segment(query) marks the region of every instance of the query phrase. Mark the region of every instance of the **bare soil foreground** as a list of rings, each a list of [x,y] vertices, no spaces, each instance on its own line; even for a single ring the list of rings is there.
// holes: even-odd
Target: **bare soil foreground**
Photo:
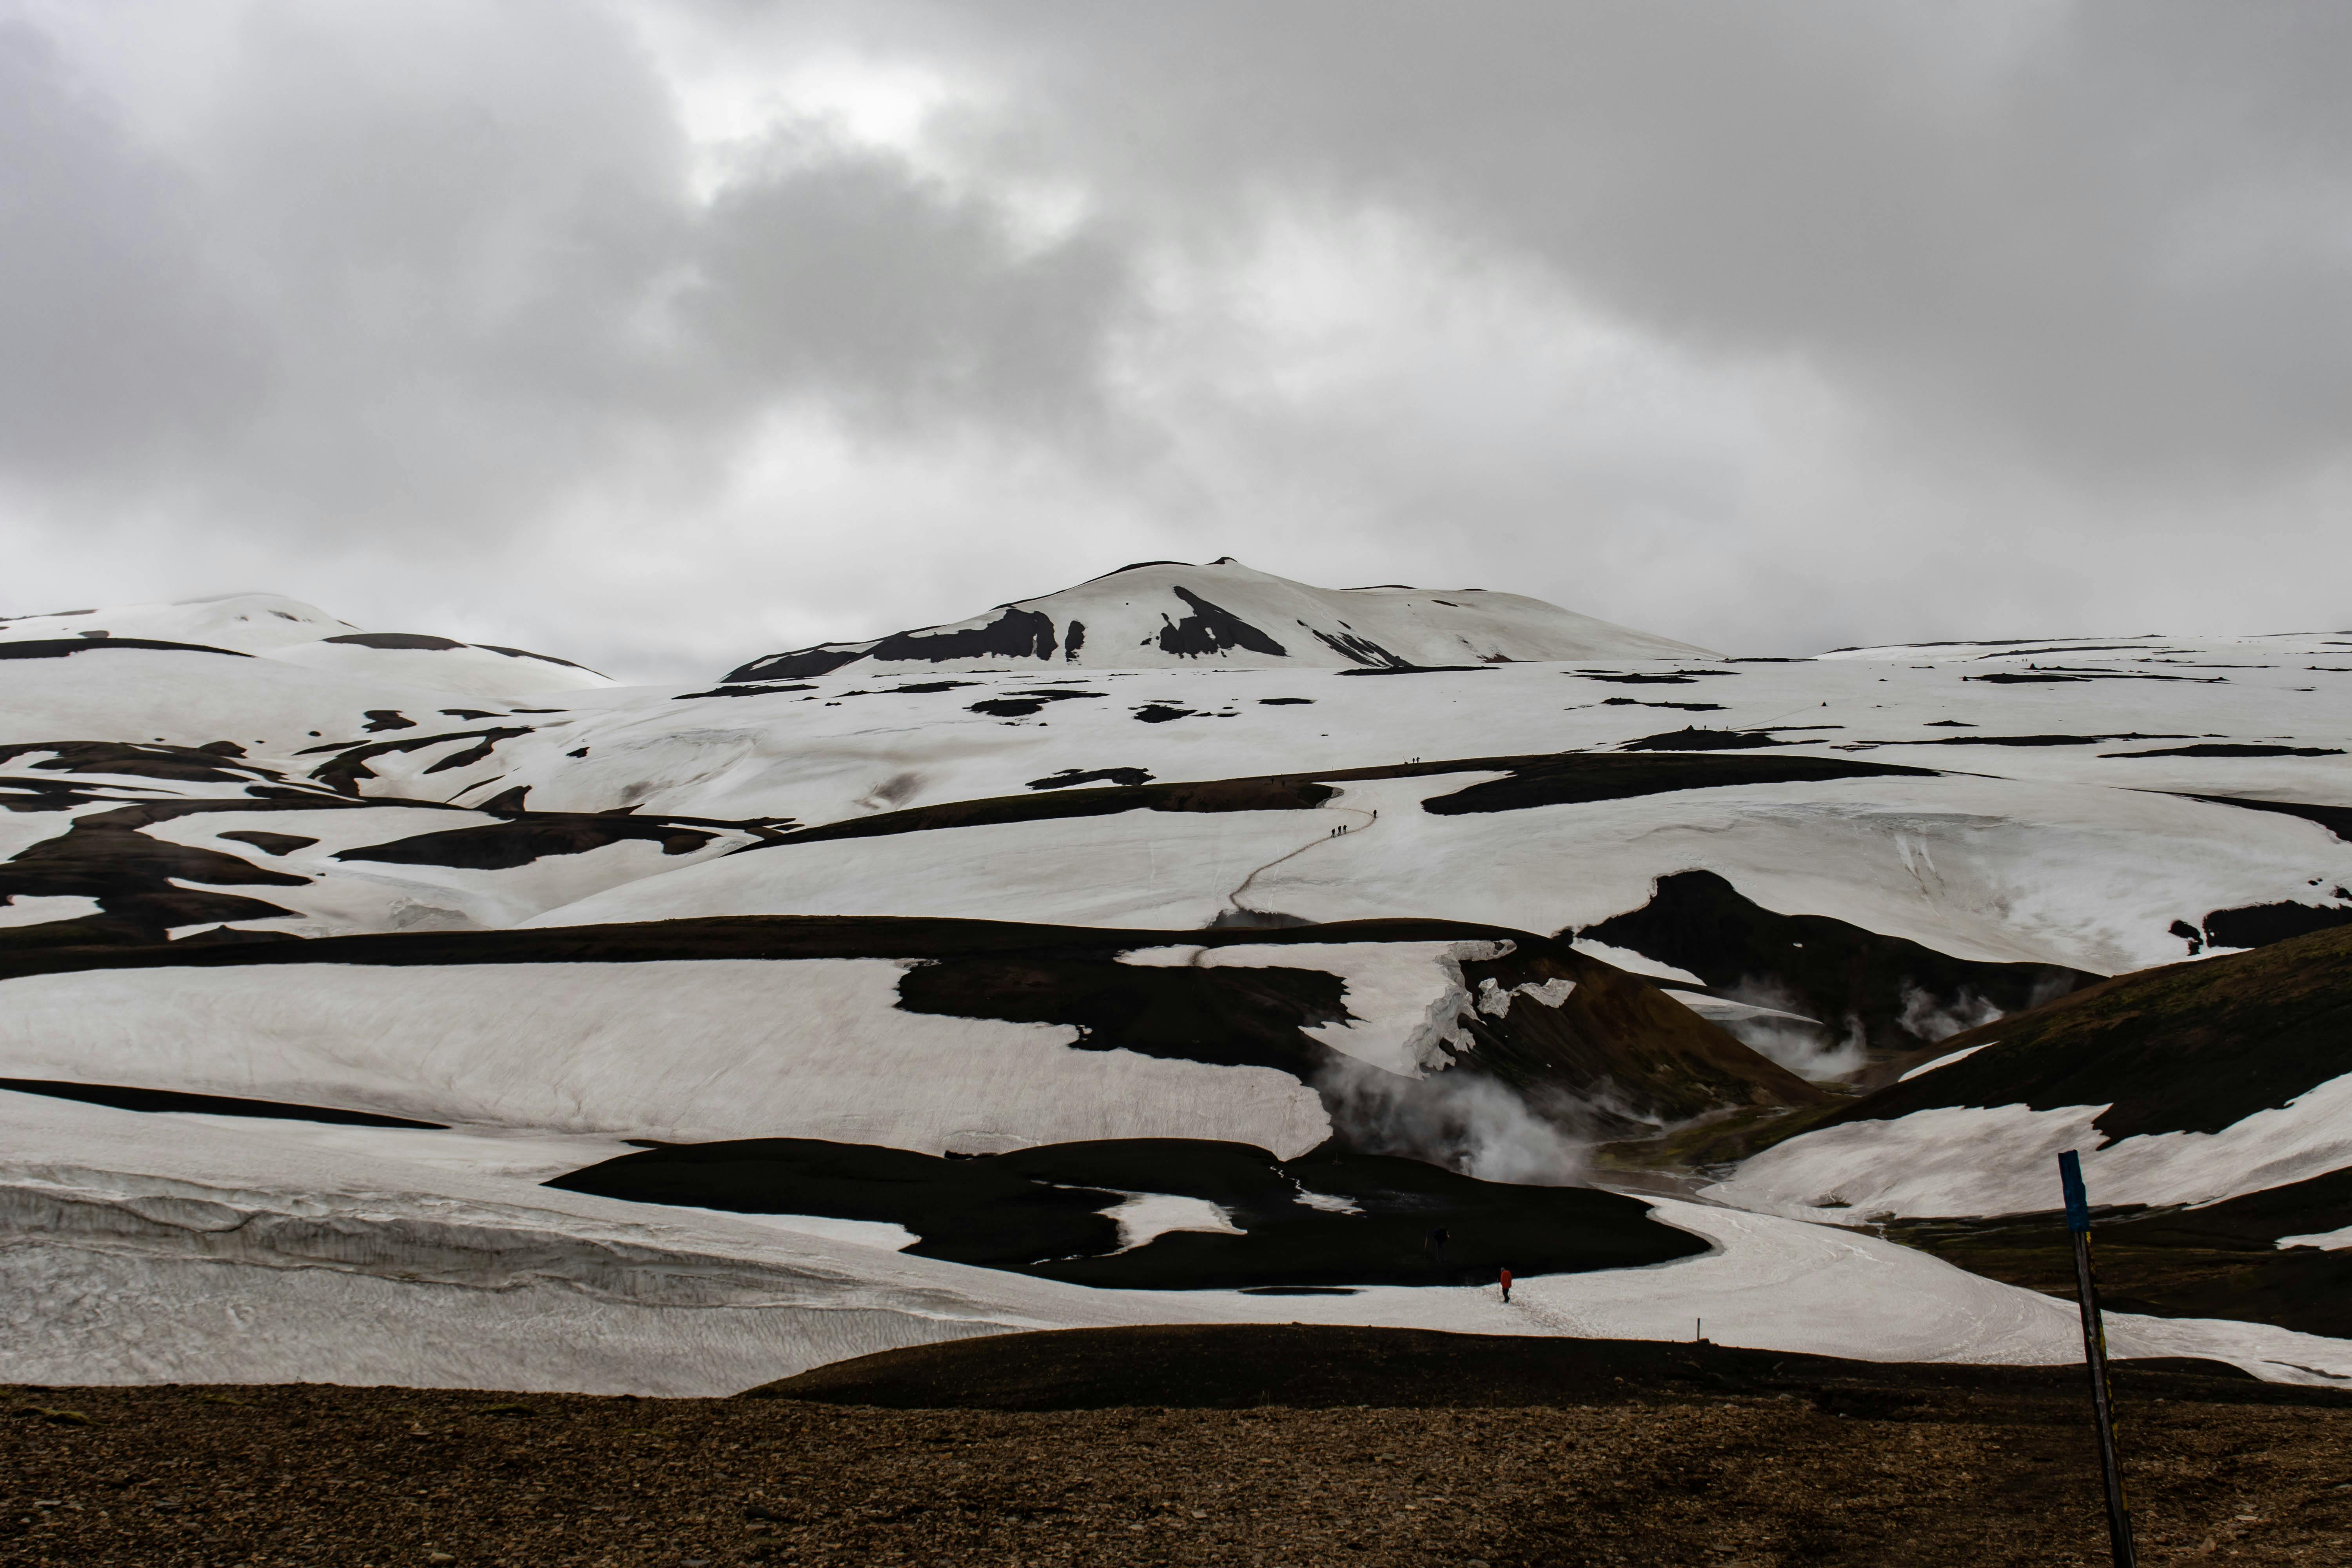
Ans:
[[[1879,1365],[1691,1345],[1488,1338],[1373,1329],[1236,1328],[1087,1331],[976,1341],[865,1358],[733,1399],[667,1401],[304,1385],[7,1390],[0,1442],[0,1563],[665,1564],[779,1563],[1556,1565],[2056,1565],[2108,1560],[2079,1371]],[[2126,1462],[2144,1563],[2352,1563],[2352,1394],[2260,1384],[2202,1363],[2120,1368]]]

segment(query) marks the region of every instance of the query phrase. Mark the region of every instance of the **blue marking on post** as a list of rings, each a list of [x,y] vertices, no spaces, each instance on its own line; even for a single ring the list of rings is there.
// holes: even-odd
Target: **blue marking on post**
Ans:
[[[2062,1178],[2066,1221],[2069,1230],[2077,1234],[2087,1234],[2090,1228],[2087,1197],[2082,1176],[2078,1152],[2071,1150],[2060,1153],[2058,1157]]]

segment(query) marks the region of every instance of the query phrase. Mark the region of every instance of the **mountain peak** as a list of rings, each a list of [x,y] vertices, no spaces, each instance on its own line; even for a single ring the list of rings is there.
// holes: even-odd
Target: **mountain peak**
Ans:
[[[730,682],[810,678],[854,665],[975,670],[1028,668],[1146,668],[1186,667],[1381,668],[1590,658],[1714,658],[1696,647],[1589,617],[1530,597],[1478,589],[1422,589],[1402,584],[1328,590],[1257,571],[1227,555],[1205,564],[1162,561],[1135,563],[1053,594],[1003,605],[965,621],[899,632],[868,641],[834,643],[764,656],[730,671]]]

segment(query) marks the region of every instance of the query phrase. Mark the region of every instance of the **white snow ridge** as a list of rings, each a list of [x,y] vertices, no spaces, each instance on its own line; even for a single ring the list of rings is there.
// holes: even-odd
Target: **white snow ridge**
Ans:
[[[1314,588],[1226,561],[1140,563],[946,626],[760,655],[687,686],[627,686],[554,656],[415,631],[373,632],[271,594],[0,618],[0,1381],[313,1381],[718,1394],[888,1346],[1040,1327],[1220,1321],[1360,1322],[1517,1333],[1681,1337],[1699,1313],[1717,1342],[1883,1359],[2059,1362],[2079,1354],[2072,1305],[1967,1269],[1969,1237],[2055,1208],[2053,1154],[2080,1149],[2105,1226],[2201,1236],[2282,1283],[2252,1306],[2184,1295],[2111,1330],[2124,1353],[2212,1356],[2289,1382],[2352,1379],[2352,1321],[2303,1279],[2352,1233],[2352,635],[1944,644],[1745,661],[1491,589]],[[1502,1260],[1525,1282],[1507,1308],[1489,1287]]]

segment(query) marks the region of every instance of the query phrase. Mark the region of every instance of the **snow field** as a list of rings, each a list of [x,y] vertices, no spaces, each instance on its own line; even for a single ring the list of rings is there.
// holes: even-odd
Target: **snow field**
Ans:
[[[1071,1028],[907,1013],[895,1006],[899,962],[828,959],[379,967],[327,963],[86,972],[0,981],[0,1077],[72,1079],[359,1109],[480,1129],[692,1141],[792,1135],[942,1152],[1095,1139],[1164,1137],[1238,1140],[1291,1158],[1328,1138],[1330,1125],[1313,1089],[1270,1068],[1223,1067],[1070,1047]]]
[[[2166,1131],[2107,1142],[2092,1123],[2105,1106],[2066,1107],[2039,1112],[2021,1104],[1990,1108],[1948,1107],[1920,1110],[1891,1121],[1850,1122],[1802,1134],[1750,1158],[1728,1179],[1706,1188],[1703,1195],[1748,1209],[1812,1219],[1984,1215],[2045,1211],[2060,1207],[2055,1157],[2068,1149],[2080,1151],[2086,1185],[2095,1204],[2200,1204],[2297,1182],[2352,1165],[2352,1074],[2324,1082],[2284,1106],[2259,1111],[2217,1132]]]

